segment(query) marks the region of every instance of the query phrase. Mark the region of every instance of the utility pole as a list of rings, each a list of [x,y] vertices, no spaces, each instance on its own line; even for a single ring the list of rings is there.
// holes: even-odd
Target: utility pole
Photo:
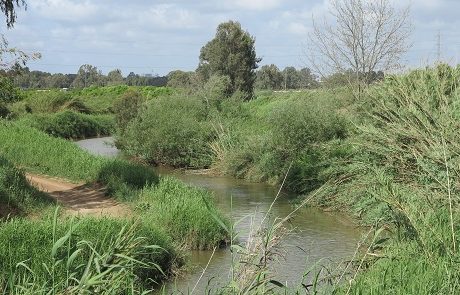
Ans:
[[[437,39],[437,62],[440,63],[441,63],[441,32],[442,31],[438,30]]]

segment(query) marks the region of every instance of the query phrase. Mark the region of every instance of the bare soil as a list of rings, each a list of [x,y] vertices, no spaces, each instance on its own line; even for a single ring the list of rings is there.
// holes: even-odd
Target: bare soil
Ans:
[[[83,214],[86,215],[119,217],[128,216],[130,212],[129,208],[125,205],[117,202],[105,194],[106,190],[105,187],[95,184],[73,183],[65,180],[53,178],[46,176],[30,174],[25,174],[31,184],[40,190],[47,193],[53,198],[63,207],[66,209],[67,213],[75,215]]]

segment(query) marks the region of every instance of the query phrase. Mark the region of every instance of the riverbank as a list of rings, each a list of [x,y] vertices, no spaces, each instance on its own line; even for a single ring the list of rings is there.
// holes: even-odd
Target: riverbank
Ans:
[[[311,282],[314,277],[313,273],[320,270],[319,264],[326,265],[331,264],[331,268],[341,267],[341,262],[352,258],[361,237],[361,230],[354,225],[347,217],[337,213],[325,213],[315,208],[301,208],[285,225],[290,233],[284,236],[279,245],[280,256],[270,263],[270,275],[272,279],[283,283],[287,289],[293,291],[299,286],[302,279],[300,275],[313,268],[312,274],[305,277],[305,282]],[[291,194],[283,190],[275,203],[271,205],[278,191],[277,187],[261,183],[253,183],[229,177],[191,173],[187,171],[156,166],[155,171],[162,177],[173,177],[193,186],[203,188],[213,193],[217,207],[234,221],[233,230],[238,237],[235,244],[244,248],[249,241],[250,232],[258,226],[271,207],[269,217],[266,218],[267,223],[277,217],[281,218],[290,214],[296,207],[292,204],[297,198],[297,194]],[[236,266],[239,255],[227,248],[210,251],[192,251],[189,270],[165,285],[168,294],[174,291],[186,293],[195,287],[195,293],[200,294],[212,289],[211,293],[219,293],[232,279],[231,272]],[[101,138],[81,141],[76,143],[89,151],[110,157],[116,155],[118,150],[113,146],[111,138]],[[272,285],[267,281],[267,287]]]
[[[0,126],[0,154],[9,162],[9,166],[22,181],[16,190],[7,190],[0,193],[1,201],[18,208],[31,208],[31,211],[24,210],[24,217],[13,217],[1,223],[0,228],[5,239],[1,246],[0,289],[11,293],[13,289],[31,283],[30,290],[42,287],[56,292],[69,288],[79,289],[83,281],[100,276],[94,288],[106,288],[111,291],[135,287],[140,290],[152,287],[152,282],[168,278],[174,269],[182,264],[182,251],[218,246],[227,239],[227,234],[213,216],[226,223],[225,218],[220,216],[213,204],[213,197],[207,192],[192,188],[172,179],[161,179],[149,168],[118,159],[108,159],[91,155],[77,147],[74,143],[49,136],[37,130],[12,122],[1,121]],[[97,183],[106,187],[109,195],[124,203],[137,213],[127,218],[108,218],[96,219],[82,215],[74,221],[60,214],[53,216],[54,204],[41,201],[38,196],[42,195],[29,186],[22,171],[14,168],[11,164],[33,172],[89,183]],[[101,273],[98,267],[104,260],[92,261],[96,257],[106,257],[104,268],[111,271]],[[82,263],[90,263],[92,277],[86,277]],[[27,189],[34,193],[30,198],[33,204],[29,206],[23,192]],[[47,268],[56,270],[51,281],[45,274]],[[36,212],[33,219],[26,218],[31,212]],[[42,209],[35,211],[38,207],[35,203],[43,204]],[[18,262],[23,262],[25,267],[16,267]],[[129,266],[130,259],[137,260]],[[73,281],[69,274],[79,279]],[[29,247],[34,249],[33,253],[28,252]],[[117,269],[117,264],[124,264],[121,268]],[[110,278],[117,279],[116,285]],[[61,254],[55,255],[56,250]]]
[[[205,94],[171,96],[144,103],[124,126],[119,126],[118,144],[126,153],[140,157],[149,162],[187,168],[213,168],[225,175],[257,181],[279,184],[286,178],[285,185],[289,189],[306,195],[312,205],[347,212],[372,228],[364,244],[364,252],[357,260],[357,273],[347,286],[342,286],[337,292],[359,294],[363,292],[408,294],[457,293],[460,288],[458,256],[460,211],[459,206],[458,156],[460,152],[458,136],[460,69],[441,64],[433,68],[416,70],[404,75],[387,76],[383,81],[371,86],[355,101],[346,90],[317,90],[300,93],[261,93],[252,101],[244,102],[235,97],[221,99],[217,93],[212,100]]]

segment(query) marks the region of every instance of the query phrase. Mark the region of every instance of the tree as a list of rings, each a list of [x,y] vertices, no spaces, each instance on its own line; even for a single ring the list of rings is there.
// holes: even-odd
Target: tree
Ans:
[[[308,89],[310,89],[318,87],[319,85],[317,78],[317,76],[313,74],[310,68],[305,67],[305,68],[300,69],[298,73],[299,78],[298,83],[299,83],[297,88]]]
[[[332,25],[326,21],[320,26],[313,20],[313,32],[310,36],[310,46],[308,56],[311,63],[322,76],[326,76],[336,72],[342,73],[351,70],[358,78],[358,85],[369,85],[371,72],[386,71],[397,68],[401,57],[409,47],[407,42],[411,31],[408,19],[409,15],[409,8],[398,10],[393,7],[390,0],[331,0],[331,7],[329,12],[335,20]]]
[[[96,85],[100,82],[100,78],[101,74],[98,70],[97,67],[87,64],[83,65],[79,68],[79,69],[76,77],[72,84],[73,87],[78,88],[82,88],[87,87],[92,85]]]
[[[256,57],[255,46],[254,47],[255,39],[247,32],[242,30],[240,23],[232,21],[221,23],[217,28],[216,35],[211,41],[201,48],[200,57],[200,62],[197,71],[206,81],[213,75],[220,76],[228,76],[230,83],[230,93],[241,92],[247,100],[252,97],[254,84],[256,77],[255,71],[257,64],[261,59]]]
[[[169,72],[167,76],[168,79],[167,86],[177,88],[187,88],[191,87],[192,83],[193,75],[195,75],[195,73],[191,72],[186,72],[179,70],[175,70],[170,72]]]
[[[300,77],[298,72],[295,67],[290,66],[292,67],[286,67],[283,71],[282,73],[283,77],[283,88],[288,89],[295,89],[299,88],[300,81]]]
[[[258,89],[277,90],[281,89],[284,85],[284,79],[282,74],[276,65],[273,64],[269,65],[265,65],[260,68],[257,72],[256,85]]]
[[[23,0],[0,0],[0,8],[1,12],[5,15],[7,27],[9,28],[13,27],[17,17],[16,13],[16,9],[21,7],[25,7],[26,9],[26,2]]]
[[[107,76],[107,84],[110,85],[118,85],[123,84],[124,81],[121,70],[120,69],[117,69],[110,71]]]

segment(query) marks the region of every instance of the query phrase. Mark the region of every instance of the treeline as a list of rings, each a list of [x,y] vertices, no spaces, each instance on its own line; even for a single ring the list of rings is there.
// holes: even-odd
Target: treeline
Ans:
[[[93,86],[106,86],[117,85],[140,86],[165,86],[167,82],[167,77],[161,76],[145,76],[130,72],[125,78],[122,74],[121,70],[117,69],[110,71],[106,76],[95,66],[86,64],[81,66],[76,74],[51,73],[36,70],[32,71],[27,67],[20,69],[14,69],[1,74],[11,77],[15,86],[24,89],[41,89],[64,88],[83,88]]]

